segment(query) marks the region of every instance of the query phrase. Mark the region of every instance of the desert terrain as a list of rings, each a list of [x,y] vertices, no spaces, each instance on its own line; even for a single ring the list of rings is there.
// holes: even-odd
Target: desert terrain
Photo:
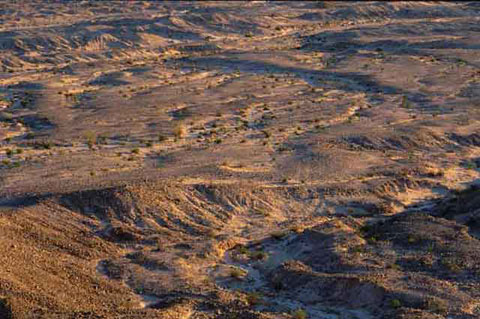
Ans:
[[[476,2],[306,2],[258,1],[244,2],[54,1],[2,1],[0,9],[0,318],[308,319],[480,319],[480,4]]]

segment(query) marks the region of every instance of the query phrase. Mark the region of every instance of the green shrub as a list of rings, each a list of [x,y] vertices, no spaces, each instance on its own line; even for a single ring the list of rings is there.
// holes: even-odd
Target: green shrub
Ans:
[[[402,101],[401,105],[403,108],[407,108],[407,109],[411,108],[411,105],[409,101],[408,100],[407,96],[404,95],[402,98]]]
[[[397,309],[395,308],[399,308],[401,307],[401,303],[400,300],[396,299],[392,299],[391,301],[390,299],[390,305],[391,307]]]
[[[292,313],[293,318],[296,319],[307,319],[308,317],[308,315],[306,311],[300,308],[296,310]]]
[[[249,250],[244,246],[242,245],[240,245],[236,247],[236,249],[238,252],[238,253],[247,255],[249,254]]]
[[[51,143],[47,142],[43,142],[42,144],[41,142],[41,147],[43,147],[45,149],[51,149]]]
[[[469,169],[477,169],[477,166],[475,162],[467,162],[465,165],[466,168]]]

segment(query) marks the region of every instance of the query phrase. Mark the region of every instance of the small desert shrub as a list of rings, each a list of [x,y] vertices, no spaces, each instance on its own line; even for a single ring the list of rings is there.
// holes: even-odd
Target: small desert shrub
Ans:
[[[390,299],[390,305],[391,307],[397,309],[395,308],[399,308],[401,307],[401,303],[400,300],[396,299],[392,299],[391,301]]]
[[[236,267],[230,270],[230,276],[233,278],[238,279],[242,279],[245,275],[245,271],[239,268]]]
[[[411,104],[408,100],[408,98],[404,95],[402,98],[402,102],[401,104],[402,108],[406,108],[409,109],[411,108]]]
[[[224,160],[221,165],[223,166],[230,167],[232,166],[232,163],[228,160]]]
[[[101,135],[100,134],[97,138],[97,143],[100,144],[105,144],[107,140],[107,136]]]
[[[476,169],[477,167],[476,163],[474,162],[468,162],[465,164],[465,168],[470,169]]]
[[[13,151],[10,149],[6,149],[6,155],[9,157],[13,155]]]
[[[17,149],[16,152],[16,154],[22,154],[23,153],[23,149]]]
[[[262,301],[262,297],[261,293],[257,292],[251,292],[247,294],[247,302],[251,305],[257,305],[261,303]]]
[[[236,247],[236,249],[239,254],[243,254],[247,255],[249,254],[249,250],[244,246],[240,245]]]
[[[261,251],[254,251],[256,252],[252,252],[250,256],[251,256],[252,259],[257,260],[265,260],[268,256],[269,255],[265,252]]]
[[[159,143],[160,142],[163,142],[167,140],[167,137],[161,134],[160,134],[158,138]]]
[[[134,150],[133,148],[131,152],[134,154],[139,154],[140,152],[139,148],[134,148]]]
[[[300,308],[300,309],[295,310],[292,314],[293,318],[296,319],[307,319],[308,317],[308,315],[306,311]]]
[[[35,134],[31,132],[30,132],[26,134],[25,138],[28,139],[33,139],[35,136]]]
[[[216,238],[218,234],[216,230],[212,229],[209,229],[205,234],[207,237],[212,238]]]
[[[304,227],[303,227],[299,225],[294,225],[290,227],[289,230],[296,233],[300,233],[304,231]]]
[[[390,263],[392,264],[389,264],[385,267],[388,269],[392,269],[400,271],[402,270],[402,267],[399,265],[395,263]]]
[[[435,313],[441,314],[445,314],[448,310],[448,305],[446,301],[442,299],[435,297],[427,297],[424,303],[424,308]]]
[[[443,266],[449,270],[450,271],[456,273],[458,273],[462,271],[462,267],[461,266],[456,259],[457,258],[449,257],[444,257],[441,262]]]
[[[173,132],[175,137],[178,138],[183,138],[185,137],[187,133],[187,129],[185,125],[182,123],[177,123],[174,128]]]
[[[258,214],[262,215],[266,217],[270,216],[270,213],[264,209],[262,208],[258,208],[254,211]]]
[[[87,141],[86,141],[89,148],[92,148],[97,142],[97,137],[95,133],[96,132],[90,131],[86,131],[84,135]]]
[[[53,143],[49,141],[48,141],[41,143],[41,146],[45,149],[51,149],[53,147]]]
[[[277,239],[275,240],[280,240],[286,236],[288,234],[284,231],[276,231],[271,234],[272,238]]]
[[[0,121],[11,121],[13,118],[13,114],[6,112],[0,112]]]
[[[407,239],[409,244],[413,244],[417,243],[418,239],[414,236],[412,235],[408,235]]]

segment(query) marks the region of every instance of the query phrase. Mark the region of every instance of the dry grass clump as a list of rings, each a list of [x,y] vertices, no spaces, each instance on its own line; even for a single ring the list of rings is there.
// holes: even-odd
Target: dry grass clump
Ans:
[[[87,144],[90,149],[97,143],[97,137],[95,132],[91,131],[86,131],[84,135],[87,141]]]
[[[230,274],[231,277],[237,279],[243,279],[243,278],[246,274],[246,272],[242,269],[236,267],[231,269]]]
[[[287,232],[285,231],[283,231],[279,230],[281,231],[276,231],[272,233],[271,234],[272,238],[277,239],[275,240],[280,240],[284,238],[286,235],[287,237]]]
[[[429,297],[425,299],[425,302],[424,307],[430,311],[440,314],[444,314],[448,312],[448,305],[446,301],[437,297]]]
[[[179,139],[184,138],[187,134],[187,127],[182,123],[178,123],[174,126],[173,133],[175,137],[175,138]]]

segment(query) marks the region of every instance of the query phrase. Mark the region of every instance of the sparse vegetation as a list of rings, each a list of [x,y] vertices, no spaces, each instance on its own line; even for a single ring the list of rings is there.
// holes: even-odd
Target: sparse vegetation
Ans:
[[[246,297],[249,305],[254,306],[262,303],[263,301],[263,297],[261,293],[259,292],[249,292]]]
[[[308,317],[308,316],[307,312],[303,309],[296,309],[292,314],[293,318],[296,319],[307,319]]]
[[[275,240],[280,240],[284,238],[287,234],[287,232],[283,231],[276,231],[271,234],[272,238],[277,239]]]
[[[254,260],[266,260],[264,259],[268,258],[268,254],[266,252],[262,251],[255,251],[250,253],[250,257]]]
[[[230,272],[230,276],[236,279],[242,279],[245,275],[245,271],[239,268],[235,267],[236,268],[232,268]]]
[[[397,309],[395,308],[399,308],[401,307],[401,303],[400,300],[396,299],[392,299],[391,301],[390,299],[390,305],[391,307]]]
[[[93,147],[97,142],[97,136],[95,132],[91,131],[86,131],[84,135],[86,139],[87,146],[91,149],[93,148]]]
[[[411,104],[408,99],[407,96],[404,95],[402,98],[402,100],[401,107],[404,108],[408,109],[412,108]]]
[[[187,130],[186,126],[182,123],[177,123],[174,127],[173,133],[174,133],[175,138],[180,139],[181,139],[185,138],[187,134]]]
[[[473,170],[478,168],[477,167],[477,166],[475,162],[468,162],[465,164],[465,168]]]
[[[424,305],[425,309],[426,309],[435,313],[442,314],[443,314],[447,313],[448,309],[448,304],[442,299],[435,297],[431,296],[426,298]]]
[[[35,134],[31,132],[28,132],[25,137],[27,139],[33,139],[35,138]]]
[[[322,317],[409,318],[475,318],[480,276],[479,210],[480,124],[477,20],[478,10],[473,3],[416,2],[384,4],[359,2],[275,3],[274,9],[262,2],[161,3],[134,0],[123,6],[95,0],[69,6],[61,2],[4,1],[1,6],[0,125],[2,137],[0,245],[5,251],[0,260],[0,317],[21,318],[28,314],[39,317],[146,318],[160,317],[301,319]]]

